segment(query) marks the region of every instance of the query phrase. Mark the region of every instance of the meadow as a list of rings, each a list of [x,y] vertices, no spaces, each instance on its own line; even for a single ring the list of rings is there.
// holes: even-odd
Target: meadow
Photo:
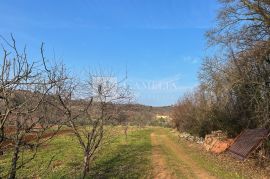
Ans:
[[[237,166],[235,161],[231,160],[224,160],[224,158],[215,156],[204,151],[199,145],[183,140],[179,141],[177,135],[176,131],[168,128],[156,127],[148,127],[142,128],[130,126],[127,139],[124,134],[123,127],[111,127],[109,132],[105,138],[105,142],[100,149],[90,167],[90,172],[87,178],[253,178],[264,177],[268,174],[251,168],[247,170],[247,165],[243,166]],[[61,178],[81,178],[81,162],[83,158],[82,150],[76,142],[77,141],[71,133],[68,132],[57,136],[51,141],[42,147],[35,158],[35,159],[18,171],[17,178],[44,178],[48,179]],[[8,168],[11,157],[11,153],[7,152],[0,159],[0,175],[3,179],[7,174]],[[31,156],[31,152],[28,150],[21,154],[19,163],[23,160],[25,160]]]

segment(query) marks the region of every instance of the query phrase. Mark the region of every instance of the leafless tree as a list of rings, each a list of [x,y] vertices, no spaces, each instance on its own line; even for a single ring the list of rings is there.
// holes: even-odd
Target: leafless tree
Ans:
[[[120,111],[117,117],[118,124],[119,124],[123,127],[124,131],[125,138],[127,141],[128,135],[129,121],[128,114],[127,116],[126,111]]]
[[[270,129],[270,72],[270,0],[220,0],[222,5],[217,18],[217,26],[206,34],[210,45],[214,45],[220,50],[218,54],[204,59],[199,74],[200,83],[199,87],[179,101],[176,105],[173,111],[173,117],[175,125],[178,129],[197,134],[206,134],[214,130],[222,130],[232,136],[239,134],[243,129],[260,127]],[[270,147],[266,151],[270,152]]]
[[[54,136],[54,132],[49,135],[45,132],[54,126],[52,122],[53,109],[47,103],[56,85],[61,79],[56,77],[53,72],[46,65],[44,54],[43,43],[40,50],[41,54],[41,60],[38,62],[31,62],[28,58],[25,47],[21,53],[18,49],[15,39],[11,35],[11,42],[2,37],[1,36],[3,57],[1,64],[0,79],[0,104],[1,108],[0,113],[0,150],[2,151],[8,148],[13,149],[13,155],[11,161],[10,169],[7,177],[11,179],[16,177],[16,173],[18,169],[22,168],[25,164],[29,162],[36,156],[37,150],[42,144],[50,139]],[[21,155],[23,151],[30,149],[33,151],[33,156],[24,159]],[[58,128],[54,128],[56,133],[57,129]]]
[[[89,73],[88,80],[82,83],[75,83],[71,77],[62,84],[58,86],[58,100],[65,117],[67,124],[72,130],[80,146],[83,150],[84,155],[82,169],[82,178],[86,177],[90,170],[91,162],[95,159],[97,151],[104,145],[103,141],[106,131],[106,126],[110,124],[110,121],[114,120],[117,115],[118,110],[117,109],[119,103],[121,104],[130,100],[130,89],[122,85],[123,81],[119,82],[112,76],[99,73],[95,75]],[[76,103],[76,98],[81,95],[83,99]]]
[[[236,47],[238,51],[243,51],[251,48],[257,45],[258,42],[265,42],[269,41],[270,35],[270,4],[269,0],[219,0],[222,6],[217,17],[218,25],[213,29],[207,32],[207,36],[210,44],[221,44],[226,48],[232,45]]]

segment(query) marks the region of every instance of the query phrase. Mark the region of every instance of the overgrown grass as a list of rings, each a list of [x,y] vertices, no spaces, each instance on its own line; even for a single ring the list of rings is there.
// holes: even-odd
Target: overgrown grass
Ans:
[[[108,178],[143,178],[149,176],[151,157],[151,141],[150,137],[151,129],[146,129],[140,130],[136,129],[132,129],[129,134],[127,141],[125,139],[124,135],[119,131],[113,140],[102,149],[91,168],[91,172],[89,178]],[[31,178],[35,177],[48,178],[79,178],[81,171],[80,166],[83,158],[82,151],[76,141],[72,134],[65,134],[54,138],[51,142],[42,148],[38,153],[34,160],[18,171],[17,178]],[[6,153],[5,155],[0,157],[0,178],[7,175],[12,153]],[[30,157],[32,152],[28,151],[20,156],[20,162]]]

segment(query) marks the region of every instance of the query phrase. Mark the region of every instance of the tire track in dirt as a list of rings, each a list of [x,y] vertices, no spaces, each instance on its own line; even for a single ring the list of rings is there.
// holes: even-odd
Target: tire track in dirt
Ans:
[[[171,153],[174,158],[173,158],[177,164],[178,163],[182,164],[182,166],[176,169],[186,177],[184,178],[189,178],[210,179],[214,179],[215,177],[211,175],[196,163],[193,159],[188,156],[182,148],[166,135],[161,135],[155,132],[151,134],[151,137],[153,145],[153,164],[158,163],[158,165],[153,165],[159,170],[158,175],[154,175],[154,178],[160,178],[159,174],[169,176],[164,178],[176,178],[176,177],[172,175],[167,175],[172,173],[166,167],[166,157],[164,153],[155,151],[157,147],[159,145],[165,148]],[[156,170],[155,168],[154,171]],[[154,174],[156,173],[155,171]]]
[[[167,165],[166,165],[166,161],[159,146],[160,145],[156,137],[158,137],[153,133],[151,134],[152,150],[152,163],[154,168],[153,169],[153,174],[152,174],[154,179],[174,179],[176,178],[166,166],[169,166]]]

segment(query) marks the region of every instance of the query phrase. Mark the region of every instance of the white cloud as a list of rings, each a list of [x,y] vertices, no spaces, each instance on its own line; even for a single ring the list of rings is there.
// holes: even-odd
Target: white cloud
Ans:
[[[185,63],[195,64],[199,63],[200,59],[199,57],[189,56],[186,56],[182,57],[182,58]]]

